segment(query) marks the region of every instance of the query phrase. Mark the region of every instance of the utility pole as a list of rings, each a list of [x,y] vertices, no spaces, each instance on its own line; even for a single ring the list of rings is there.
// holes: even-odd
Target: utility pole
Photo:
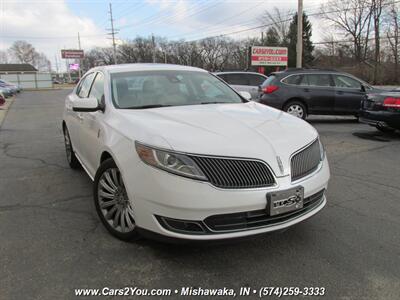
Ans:
[[[152,33],[152,43],[153,49],[152,60],[154,64],[156,61],[156,48],[154,35]]]
[[[79,79],[81,79],[82,75],[81,67],[82,63],[82,61],[79,57]],[[78,33],[78,49],[81,50],[81,44],[79,31]]]
[[[302,62],[303,42],[303,0],[298,0],[298,7],[297,32],[297,36],[296,55],[296,67],[298,68],[302,68]]]
[[[113,56],[114,64],[117,64],[116,45],[115,40],[115,35],[117,34],[117,30],[114,29],[114,21],[112,11],[112,5],[113,4],[109,3],[109,8],[110,20],[111,26],[110,33],[108,33],[112,36],[113,52]]]

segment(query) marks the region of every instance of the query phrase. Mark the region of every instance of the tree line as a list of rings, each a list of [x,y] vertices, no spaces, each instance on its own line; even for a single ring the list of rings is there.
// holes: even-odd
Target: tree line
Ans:
[[[392,0],[330,0],[319,7],[319,12],[303,14],[303,66],[310,68],[334,68],[351,73],[369,82],[377,84],[396,84],[400,83],[399,75],[400,27],[399,9],[400,1]],[[262,30],[260,36],[239,39],[222,36],[210,37],[194,41],[178,40],[180,41],[169,40],[163,37],[137,37],[133,39],[122,41],[117,47],[117,63],[144,63],[151,62],[179,64],[200,67],[211,71],[256,69],[250,66],[249,49],[252,45],[277,46],[288,47],[288,67],[296,67],[297,19],[297,13],[289,14],[279,9],[275,9],[262,14],[259,18]],[[44,55],[36,51],[31,44],[21,41],[17,41],[9,48],[9,53],[20,62],[31,63],[41,69],[50,68],[50,63]],[[114,64],[113,47],[96,47],[85,51],[85,57],[82,61],[82,67],[85,71],[95,66]],[[319,19],[318,24],[323,24],[325,29],[321,42],[312,43],[313,28],[310,20],[311,16]],[[266,73],[272,72],[276,68],[268,67]],[[0,53],[0,61],[4,59],[4,53]]]

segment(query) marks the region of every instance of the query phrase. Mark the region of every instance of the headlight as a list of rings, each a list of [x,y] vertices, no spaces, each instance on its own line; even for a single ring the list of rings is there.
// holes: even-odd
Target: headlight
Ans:
[[[325,149],[322,143],[320,138],[318,138],[319,144],[320,149],[321,161],[323,161],[325,156]]]
[[[138,142],[135,142],[136,151],[143,162],[152,166],[181,176],[193,178],[201,180],[207,180],[206,176],[203,173],[193,160],[189,157],[185,155],[168,151],[158,149],[142,144]]]

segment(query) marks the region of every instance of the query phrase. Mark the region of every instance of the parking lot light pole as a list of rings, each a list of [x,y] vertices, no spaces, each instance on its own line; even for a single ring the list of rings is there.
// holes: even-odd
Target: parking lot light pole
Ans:
[[[298,0],[298,10],[297,29],[297,36],[296,55],[296,68],[302,68],[302,61],[303,41],[303,0]]]

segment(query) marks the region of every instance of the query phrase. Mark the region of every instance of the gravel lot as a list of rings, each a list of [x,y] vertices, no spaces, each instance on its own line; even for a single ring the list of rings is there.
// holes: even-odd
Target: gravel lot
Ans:
[[[135,286],[142,288],[178,288],[189,286],[238,288],[245,285],[256,289],[262,286],[321,286],[326,288],[326,299],[400,299],[400,135],[381,135],[373,128],[356,122],[353,118],[313,117],[310,122],[317,128],[327,149],[332,175],[328,194],[328,206],[316,216],[284,232],[265,235],[237,243],[207,246],[168,245],[146,240],[135,243],[125,243],[111,237],[100,224],[93,207],[91,182],[84,172],[69,169],[65,158],[61,127],[61,116],[66,91],[24,92],[14,101],[2,125],[0,138],[0,299],[74,299],[74,288],[91,288]]]

